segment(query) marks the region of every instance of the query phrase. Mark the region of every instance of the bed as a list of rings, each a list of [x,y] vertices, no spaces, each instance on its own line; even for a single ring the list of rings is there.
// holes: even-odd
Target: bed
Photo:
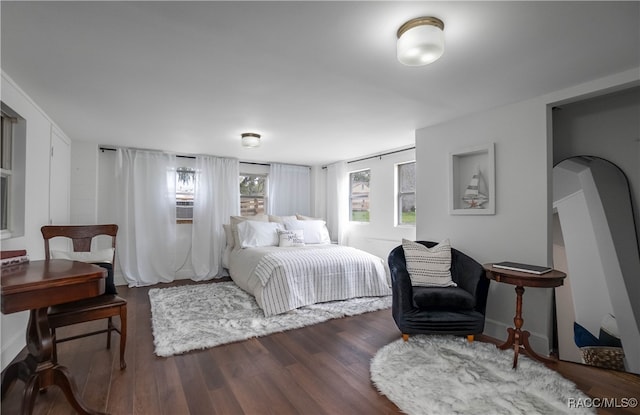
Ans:
[[[381,258],[351,247],[335,245],[327,241],[329,235],[324,230],[316,236],[312,227],[320,225],[326,229],[323,221],[307,222],[301,225],[299,219],[293,223],[291,219],[285,225],[272,219],[270,225],[251,223],[247,225],[238,225],[246,219],[237,219],[235,232],[233,220],[229,230],[225,228],[227,236],[226,264],[231,278],[240,288],[254,296],[266,316],[277,315],[300,307],[317,303],[361,297],[382,296],[391,295],[387,268]],[[283,234],[291,236],[291,227],[305,227],[305,240],[300,230],[294,230],[299,239],[293,238],[293,243],[281,244]],[[263,228],[263,235],[247,238],[246,228]],[[229,237],[230,230],[233,237]],[[229,248],[231,242],[234,246]]]

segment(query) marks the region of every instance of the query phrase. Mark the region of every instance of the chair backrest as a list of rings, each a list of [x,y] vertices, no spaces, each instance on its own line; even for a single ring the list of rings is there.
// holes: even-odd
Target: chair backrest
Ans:
[[[104,235],[111,237],[111,246],[115,252],[111,263],[115,266],[115,259],[116,237],[118,229],[118,225],[114,224],[103,224],[99,225],[52,225],[42,226],[41,231],[44,239],[45,249],[45,259],[51,259],[49,244],[50,239],[57,237],[65,237],[72,240],[74,252],[90,252],[92,239],[97,236]]]

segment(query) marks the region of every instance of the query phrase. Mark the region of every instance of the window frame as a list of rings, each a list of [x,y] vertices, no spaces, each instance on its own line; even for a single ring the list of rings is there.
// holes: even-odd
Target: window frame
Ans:
[[[371,198],[371,168],[366,168],[350,172],[349,173],[349,222],[354,223],[363,224],[367,224],[371,222],[370,200]],[[366,204],[367,220],[354,220],[354,208],[353,210],[354,199],[353,184],[354,183],[353,176],[363,172],[368,172],[369,176],[368,186],[369,188],[366,198]]]
[[[396,189],[395,207],[396,213],[396,226],[416,227],[415,218],[413,223],[403,221],[402,200],[403,196],[408,196],[413,195],[414,199],[414,211],[415,213],[417,200],[416,197],[415,171],[416,161],[414,160],[395,164],[395,168],[396,180],[395,179]],[[402,191],[403,187],[402,182],[401,168],[412,163],[414,166],[414,186],[413,191]]]
[[[12,234],[11,228],[12,220],[12,195],[13,157],[14,125],[18,120],[3,110],[0,111],[1,119],[1,124],[0,151],[1,155],[0,166],[0,180],[3,182],[0,189],[0,239],[6,239],[11,238]]]

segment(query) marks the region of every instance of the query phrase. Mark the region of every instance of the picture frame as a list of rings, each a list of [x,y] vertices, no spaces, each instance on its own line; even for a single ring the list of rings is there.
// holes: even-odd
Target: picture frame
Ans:
[[[454,215],[494,215],[496,206],[495,191],[495,146],[493,142],[464,149],[450,153],[449,168],[449,214]]]

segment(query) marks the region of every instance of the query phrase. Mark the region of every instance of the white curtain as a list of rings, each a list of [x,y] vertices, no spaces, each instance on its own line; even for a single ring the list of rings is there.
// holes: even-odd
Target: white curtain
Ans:
[[[175,276],[176,210],[175,188],[176,176],[175,155],[156,152],[117,148],[116,173],[116,191],[113,196],[116,200],[117,209],[116,214],[119,230],[117,240],[117,252],[119,263],[125,278],[130,287],[145,286],[163,282],[172,282]]]
[[[273,215],[291,215],[295,214],[310,215],[311,186],[310,167],[271,163],[269,177],[269,208],[268,212]]]
[[[195,188],[193,213],[192,246],[191,260],[195,274],[192,279],[198,281],[211,279],[222,274],[222,257],[225,244],[224,223],[228,223],[230,215],[238,215],[240,211],[239,192],[239,160],[197,155],[196,160]]]
[[[327,226],[333,241],[335,241],[342,245],[346,243],[346,227],[348,222],[349,202],[349,185],[346,162],[339,162],[327,166],[326,194],[327,204]]]

